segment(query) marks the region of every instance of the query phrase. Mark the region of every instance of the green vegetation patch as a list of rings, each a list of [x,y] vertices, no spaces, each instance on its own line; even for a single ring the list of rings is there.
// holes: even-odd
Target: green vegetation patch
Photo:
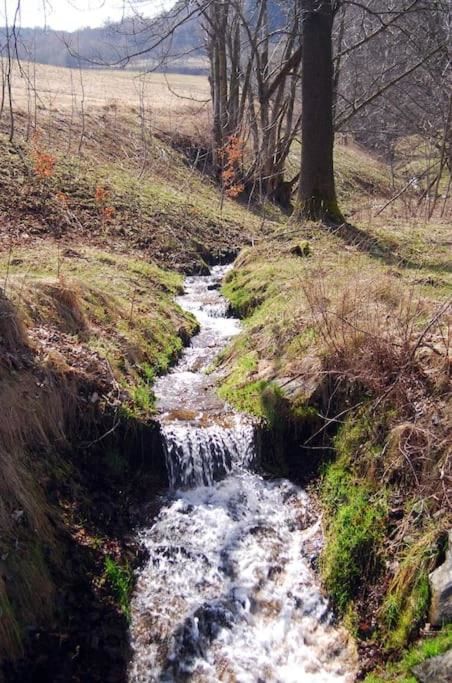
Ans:
[[[371,581],[378,568],[380,548],[386,527],[387,505],[387,492],[376,486],[373,482],[361,477],[354,466],[354,462],[367,439],[369,426],[365,417],[356,415],[347,419],[340,429],[335,440],[337,459],[326,465],[320,491],[321,500],[324,511],[325,537],[326,543],[321,558],[321,572],[326,587],[340,613],[344,614],[365,581]]]
[[[104,566],[104,578],[111,590],[118,606],[127,619],[130,619],[130,601],[133,585],[133,575],[128,565],[123,565],[110,556],[106,556]]]
[[[384,601],[380,610],[380,617],[382,624],[382,637],[388,650],[403,648],[427,615],[430,598],[430,592],[428,576],[435,566],[438,553],[438,542],[439,534],[438,530],[432,524],[430,529],[421,534],[417,541],[409,545],[390,584]]]
[[[66,250],[44,242],[38,250],[21,248],[0,256],[0,269],[7,274],[5,281],[6,293],[20,311],[28,328],[49,329],[56,331],[57,336],[49,351],[49,361],[55,364],[64,372],[70,366],[78,367],[74,349],[83,349],[101,360],[104,370],[130,396],[124,411],[139,417],[149,415],[154,409],[152,386],[155,377],[166,371],[178,357],[184,345],[197,329],[197,324],[193,316],[182,311],[173,298],[182,291],[182,275],[165,270],[147,261],[119,254],[109,254],[94,248]],[[88,373],[97,371],[92,363],[85,369]]]
[[[262,380],[254,381],[250,378],[257,368],[256,356],[253,352],[249,352],[240,358],[229,376],[219,389],[219,394],[221,398],[235,406],[240,411],[260,417],[264,417],[265,413],[262,402],[262,394],[268,383]]]
[[[438,656],[446,652],[452,648],[452,626],[447,626],[441,630],[438,634],[429,636],[409,649],[407,651],[401,660],[397,662],[389,662],[384,668],[380,668],[375,672],[368,675],[365,679],[365,683],[417,683],[417,680],[412,673],[412,668],[417,665],[433,657]]]
[[[351,600],[355,597],[363,583],[374,575],[378,564],[378,552],[384,534],[387,509],[384,493],[378,492],[364,483],[356,480],[341,463],[334,463],[327,467],[322,487],[322,500],[326,508],[325,525],[326,545],[321,558],[321,566],[322,576],[326,587],[340,613],[344,613]],[[334,503],[332,507],[327,506],[330,502]]]

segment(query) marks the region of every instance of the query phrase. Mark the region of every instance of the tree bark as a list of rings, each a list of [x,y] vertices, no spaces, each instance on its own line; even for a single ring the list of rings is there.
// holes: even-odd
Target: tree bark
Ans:
[[[302,0],[302,146],[301,177],[298,196],[299,211],[302,216],[314,220],[324,219],[336,221],[342,220],[337,202],[334,177],[333,156],[334,133],[333,126],[333,84],[332,33],[333,15],[332,0]]]

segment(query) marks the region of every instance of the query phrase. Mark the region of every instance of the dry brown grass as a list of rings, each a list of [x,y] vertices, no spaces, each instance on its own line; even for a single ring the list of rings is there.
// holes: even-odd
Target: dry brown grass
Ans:
[[[125,112],[141,114],[143,126],[177,132],[192,130],[207,113],[210,89],[207,77],[195,75],[150,73],[144,74],[127,70],[74,69],[22,62],[20,71],[17,65],[14,66],[12,80],[13,108],[15,112],[28,112],[32,126],[36,120],[42,124],[55,120],[58,114],[66,114],[76,117],[83,113],[108,110],[115,116]]]
[[[356,273],[351,277],[335,272],[335,283],[315,276],[303,284],[303,290],[311,311],[313,325],[323,340],[326,354],[332,367],[342,372],[352,381],[360,382],[376,396],[389,395],[407,404],[411,400],[407,393],[413,389],[415,376],[421,373],[418,357],[422,351],[431,351],[430,363],[441,372],[448,372],[451,354],[452,303],[448,301],[432,307],[431,303],[417,296],[389,273]],[[423,382],[428,380],[424,372]]]
[[[2,372],[0,379],[0,413],[3,417],[0,421],[0,516],[0,554],[2,558],[0,562],[0,658],[13,657],[20,653],[23,627],[29,623],[38,623],[50,615],[53,608],[51,599],[53,585],[50,579],[47,564],[43,559],[42,548],[54,548],[54,526],[52,522],[53,513],[45,495],[45,473],[48,467],[42,454],[51,449],[56,450],[65,446],[65,425],[71,411],[69,404],[73,395],[62,376],[57,377],[47,369],[21,371],[15,376]]]
[[[176,74],[149,73],[145,74],[127,70],[74,69],[47,65],[21,62],[23,77],[16,64],[12,75],[14,108],[26,111],[30,97],[34,99],[35,92],[39,108],[49,111],[60,109],[79,109],[83,100],[85,107],[121,106],[136,107],[143,103],[145,109],[153,108],[165,111],[175,111],[189,102],[202,104],[211,97],[207,76]]]
[[[452,301],[432,302],[415,295],[414,291],[387,273],[371,276],[366,272],[350,276],[336,272],[335,284],[328,280],[308,279],[302,287],[311,312],[310,324],[319,338],[324,370],[336,381],[344,382],[355,395],[372,399],[368,407],[371,417],[389,409],[396,417],[396,425],[389,434],[383,459],[384,465],[380,473],[381,481],[407,489],[415,489],[420,497],[431,498],[435,510],[443,504],[451,511],[452,461],[449,442],[452,435],[452,420],[450,415],[452,346]]]
[[[7,361],[7,354],[17,354],[24,350],[28,347],[28,340],[25,325],[17,314],[17,310],[0,289],[0,347],[2,354],[0,358],[0,363]]]
[[[86,335],[89,327],[89,323],[83,308],[82,298],[79,286],[76,282],[68,282],[61,276],[57,281],[41,282],[37,284],[40,294],[38,294],[41,316],[46,316],[49,323],[51,320],[56,321],[61,329],[68,334],[75,334],[82,338]]]

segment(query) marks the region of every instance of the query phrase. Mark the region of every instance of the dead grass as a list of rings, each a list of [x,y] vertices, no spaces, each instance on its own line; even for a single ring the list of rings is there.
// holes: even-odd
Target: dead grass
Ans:
[[[24,628],[29,624],[44,622],[53,612],[52,596],[54,587],[50,578],[48,565],[43,558],[43,548],[52,553],[55,561],[55,512],[46,498],[45,487],[46,474],[49,470],[49,459],[45,452],[63,450],[66,444],[65,431],[68,420],[75,410],[74,393],[63,376],[57,377],[44,367],[37,370],[33,368],[13,375],[1,371],[0,413],[3,417],[0,423],[0,467],[2,474],[0,481],[0,567],[1,571],[0,590],[0,657],[7,658],[17,656],[21,651]]]
[[[45,118],[52,112],[65,110],[79,112],[83,106],[86,110],[103,107],[114,109],[122,108],[152,110],[157,115],[170,119],[178,119],[178,112],[186,110],[188,106],[196,106],[200,109],[210,98],[210,90],[207,76],[175,74],[149,73],[145,74],[127,70],[73,69],[40,64],[21,62],[22,74],[16,64],[12,76],[14,109],[24,111],[37,106],[37,118]],[[171,121],[167,119],[167,124],[171,127]]]
[[[0,289],[0,345],[2,348],[2,356],[0,362],[8,362],[8,356],[11,362],[11,355],[15,356],[28,348],[28,340],[25,326],[20,318],[17,314],[17,310]]]

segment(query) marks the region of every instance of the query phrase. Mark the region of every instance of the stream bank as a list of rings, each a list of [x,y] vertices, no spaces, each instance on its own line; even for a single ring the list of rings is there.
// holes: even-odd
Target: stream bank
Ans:
[[[0,503],[0,676],[8,680],[69,680],[77,677],[99,681],[124,679],[127,659],[127,598],[133,568],[142,556],[130,533],[137,514],[134,508],[145,495],[167,484],[158,447],[160,440],[152,418],[152,380],[171,365],[196,329],[196,323],[174,303],[174,295],[181,291],[182,277],[135,258],[82,247],[78,252],[46,243],[36,254],[22,247],[10,268],[5,292],[0,293]],[[17,274],[20,267],[28,269],[26,278]],[[55,276],[55,263],[60,263],[60,275]]]

